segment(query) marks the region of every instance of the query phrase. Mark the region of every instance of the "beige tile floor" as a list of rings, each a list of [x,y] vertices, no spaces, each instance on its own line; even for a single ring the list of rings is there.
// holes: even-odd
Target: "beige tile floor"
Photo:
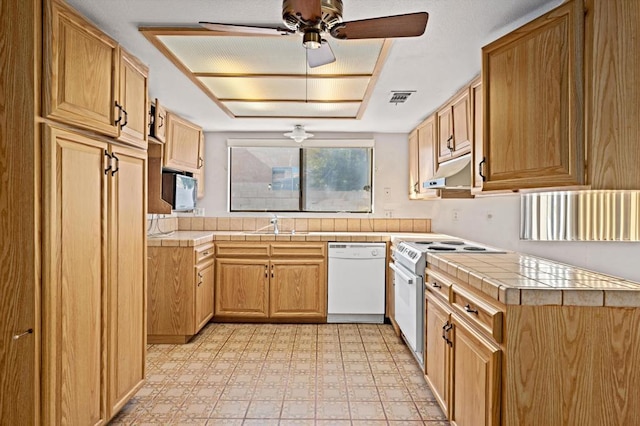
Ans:
[[[376,425],[396,424],[441,426],[449,424],[445,419],[417,364],[405,344],[396,337],[390,325],[336,324],[308,325],[274,324],[210,324],[187,345],[149,345],[147,357],[147,383],[112,421],[113,425],[127,424],[272,425]]]

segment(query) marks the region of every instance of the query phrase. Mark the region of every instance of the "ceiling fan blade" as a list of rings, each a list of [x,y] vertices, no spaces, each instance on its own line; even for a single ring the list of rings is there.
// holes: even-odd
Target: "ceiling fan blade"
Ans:
[[[303,21],[310,23],[316,23],[321,20],[322,16],[321,4],[321,0],[288,0],[288,4]]]
[[[253,34],[272,35],[293,34],[295,32],[286,28],[280,27],[271,28],[263,27],[250,26],[230,24],[225,24],[206,22],[202,21],[198,23],[205,28],[213,31],[241,33]]]
[[[308,64],[310,68],[314,68],[332,63],[336,61],[335,56],[329,44],[326,40],[322,40],[321,47],[317,49],[307,49],[307,58]]]
[[[329,31],[334,38],[346,40],[357,39],[391,38],[408,37],[414,37],[422,35],[424,33],[428,19],[428,13],[424,12],[382,17],[355,21],[345,22],[338,24]]]

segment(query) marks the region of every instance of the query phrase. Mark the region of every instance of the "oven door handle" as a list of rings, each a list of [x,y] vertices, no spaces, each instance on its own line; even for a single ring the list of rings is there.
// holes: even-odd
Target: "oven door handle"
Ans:
[[[397,267],[396,267],[394,263],[389,263],[389,267],[403,279],[403,280],[407,281],[407,283],[411,285],[414,284],[414,278],[408,275],[401,270]]]

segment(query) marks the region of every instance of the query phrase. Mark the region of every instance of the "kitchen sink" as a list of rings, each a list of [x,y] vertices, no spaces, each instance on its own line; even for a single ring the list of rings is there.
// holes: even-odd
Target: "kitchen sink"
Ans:
[[[243,233],[246,235],[276,235],[281,236],[302,235],[306,235],[310,234],[308,232],[294,231],[281,231],[280,230],[278,234],[276,234],[271,230],[269,231],[248,231]]]

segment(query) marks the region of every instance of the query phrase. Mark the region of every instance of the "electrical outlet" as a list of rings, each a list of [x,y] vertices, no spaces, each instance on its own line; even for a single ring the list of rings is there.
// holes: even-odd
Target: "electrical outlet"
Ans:
[[[393,210],[385,210],[384,213],[385,218],[392,218],[393,216]]]
[[[460,220],[460,217],[461,215],[459,210],[452,210],[452,217],[451,215],[452,221],[456,222]]]

